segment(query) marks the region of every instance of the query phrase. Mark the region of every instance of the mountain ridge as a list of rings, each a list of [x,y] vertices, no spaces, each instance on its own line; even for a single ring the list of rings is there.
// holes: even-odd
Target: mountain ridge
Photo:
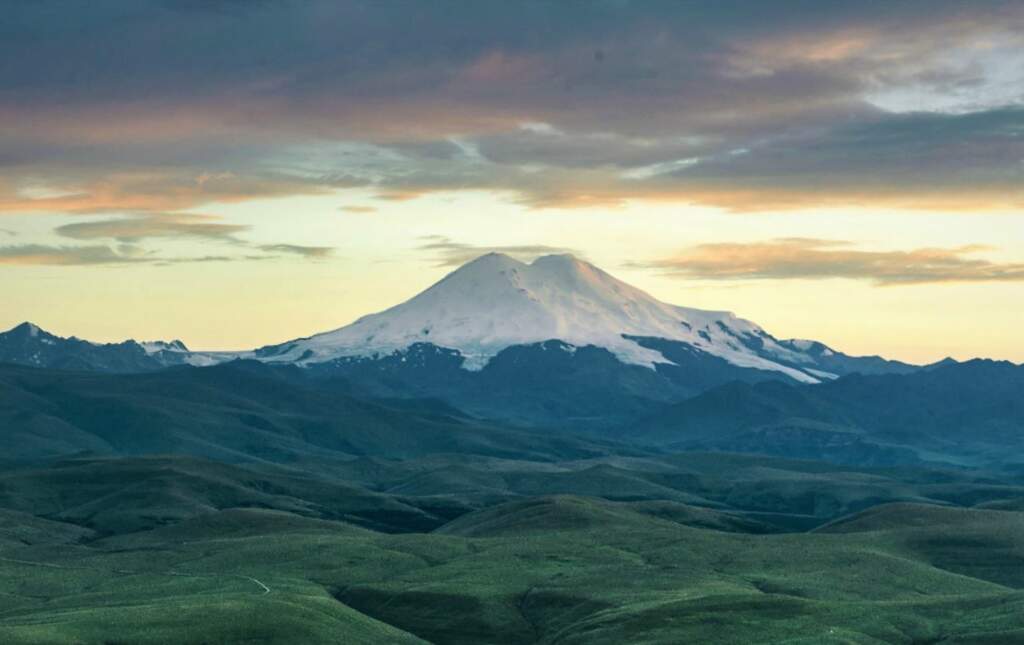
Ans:
[[[379,313],[368,315],[343,328],[257,350],[263,360],[314,363],[352,356],[385,355],[422,341],[458,351],[465,357],[465,369],[480,369],[503,348],[556,340],[572,348],[592,345],[610,350],[621,362],[654,368],[657,363],[673,363],[661,352],[631,340],[630,336],[660,338],[682,342],[741,367],[777,371],[797,381],[816,382],[819,378],[795,366],[814,362],[799,351],[784,346],[757,325],[725,311],[707,311],[666,304],[588,263],[567,254],[541,256],[528,264],[499,253],[490,253],[468,262],[413,298]]]
[[[913,373],[918,367],[877,357],[851,357],[814,340],[779,340],[756,324],[725,311],[708,311],[667,304],[586,262],[567,254],[542,256],[528,264],[494,252],[466,263],[411,299],[332,331],[243,352],[192,352],[180,340],[100,344],[54,336],[29,323],[0,334],[0,362],[59,369],[117,373],[150,372],[183,365],[210,366],[238,359],[301,370],[313,378],[355,384],[366,396],[413,399],[434,398],[479,417],[531,428],[563,427],[590,432],[615,427],[733,381],[750,384],[772,380],[816,385],[858,371],[866,374]]]
[[[454,351],[461,357],[460,368],[479,372],[502,351],[512,347],[538,345],[555,341],[548,347],[570,353],[589,346],[608,350],[622,365],[639,365],[657,372],[666,367],[722,361],[738,369],[772,373],[786,380],[814,383],[850,373],[909,373],[919,367],[874,356],[852,357],[813,340],[779,340],[754,323],[726,311],[702,310],[668,304],[569,254],[545,255],[528,264],[499,253],[489,253],[466,263],[414,297],[381,312],[365,315],[346,327],[242,352],[192,352],[179,340],[103,344],[55,336],[28,322],[0,335],[0,361],[33,366],[119,372],[146,371],[179,364],[208,365],[239,358],[305,366],[402,357],[414,346],[432,345],[443,351]]]
[[[53,334],[30,322],[23,322],[6,332],[0,333],[0,362],[36,367],[107,372],[139,372],[150,371],[173,365],[188,363],[192,354],[180,340],[170,341],[139,342],[131,339],[115,343],[96,343],[75,337],[63,337]]]

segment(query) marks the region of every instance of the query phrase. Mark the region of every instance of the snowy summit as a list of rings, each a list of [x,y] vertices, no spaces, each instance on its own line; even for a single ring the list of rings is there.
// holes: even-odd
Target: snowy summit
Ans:
[[[681,342],[740,367],[777,371],[807,383],[818,380],[795,366],[814,363],[803,351],[779,343],[759,326],[727,312],[701,310],[669,305],[589,264],[570,255],[546,255],[528,264],[502,254],[490,253],[469,262],[408,301],[384,311],[363,317],[343,328],[261,350],[264,360],[313,364],[344,357],[384,355],[400,351],[416,343],[427,343],[461,352],[467,369],[479,369],[504,348],[556,339],[575,347],[593,345],[607,349],[623,362],[648,366],[671,362],[655,350],[643,347],[629,337],[649,337]]]

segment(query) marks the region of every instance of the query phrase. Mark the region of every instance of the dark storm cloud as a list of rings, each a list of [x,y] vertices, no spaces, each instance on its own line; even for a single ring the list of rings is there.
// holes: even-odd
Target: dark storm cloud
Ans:
[[[10,3],[0,24],[0,178],[0,212],[53,211],[73,213],[172,212],[210,203],[319,192],[350,186],[372,186],[388,199],[405,199],[434,190],[492,189],[530,206],[610,205],[632,198],[706,203],[734,208],[864,201],[872,192],[897,201],[935,206],[949,199],[950,186],[968,187],[961,200],[979,208],[1006,205],[995,196],[1017,189],[1020,152],[1014,110],[999,107],[1022,99],[991,83],[1001,52],[1024,48],[1024,4],[1008,2],[903,1],[899,2],[669,2],[610,0],[589,2],[331,1],[204,2],[142,0],[89,3],[40,2]],[[889,114],[884,105],[920,102],[932,94],[954,100],[962,118]],[[43,176],[60,197],[25,197],[20,187]],[[331,146],[363,145],[361,150],[338,156]]]
[[[785,137],[735,153],[715,155],[672,173],[668,181],[701,194],[723,206],[746,209],[775,204],[796,206],[830,202],[863,203],[888,201],[912,207],[970,207],[981,202],[1011,208],[1024,208],[1024,108],[1008,108],[958,115],[922,113],[882,116],[854,124]],[[749,196],[736,192],[737,186],[749,192]]]
[[[759,141],[731,140],[714,148],[701,141],[648,141],[601,135],[599,145],[588,135],[577,137],[568,133],[529,134],[507,146],[492,139],[478,146],[481,159],[474,161],[407,158],[401,173],[387,174],[367,183],[388,199],[408,199],[430,192],[470,187],[502,191],[515,201],[533,207],[614,206],[633,199],[704,203],[739,211],[856,204],[951,210],[986,207],[1018,209],[1024,205],[1024,108],[1006,108],[958,115],[919,113],[896,115],[877,112],[848,123],[797,130]],[[539,153],[548,146],[552,154]]]
[[[1001,167],[1003,179],[1022,179],[1021,161],[1024,157],[1024,108],[1007,108],[959,115],[920,113],[896,116],[884,115],[865,121],[779,139],[750,149],[741,154],[719,155],[675,174],[681,178],[813,176],[816,181],[825,176],[852,176],[854,181],[865,175],[876,177],[898,171],[901,179],[923,180],[942,169],[952,174],[967,167],[990,171]]]
[[[135,2],[67,3],[18,3],[6,8],[0,48],[4,94],[15,101],[52,103],[58,101],[80,108],[125,99],[145,105],[192,103],[192,114],[204,115],[223,107],[221,126],[265,121],[292,110],[326,114],[382,108],[375,100],[398,98],[416,108],[471,102],[452,116],[485,121],[502,104],[517,112],[530,108],[593,123],[595,113],[607,116],[617,107],[642,107],[646,115],[622,115],[640,131],[654,111],[683,112],[688,108],[736,102],[748,95],[768,103],[828,95],[841,97],[856,91],[864,81],[850,71],[871,62],[858,55],[837,59],[828,44],[853,32],[873,41],[883,35],[901,35],[905,55],[949,47],[936,36],[957,33],[964,39],[1021,17],[1011,3],[893,2],[882,9],[870,2],[744,2],[539,2],[391,1],[219,3],[225,10],[198,13],[190,2]],[[326,99],[330,103],[301,106],[297,99]],[[485,114],[469,117],[475,106],[486,106]],[[758,51],[758,46],[777,52],[774,59]]]

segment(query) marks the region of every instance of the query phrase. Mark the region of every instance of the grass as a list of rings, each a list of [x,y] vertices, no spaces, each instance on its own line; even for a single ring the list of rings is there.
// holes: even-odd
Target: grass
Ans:
[[[536,462],[464,455],[437,455],[410,461],[371,459],[322,463],[317,474],[274,466],[244,467],[188,458],[75,459],[7,471],[0,479],[0,544],[0,643],[317,643],[324,642],[545,643],[700,642],[733,643],[850,643],[1013,642],[1024,638],[1024,514],[1012,503],[1020,490],[1011,479],[981,472],[839,467],[820,463],[718,454]],[[814,530],[793,528],[806,520]]]
[[[1006,642],[1024,633],[1024,580],[1012,576],[1001,579],[942,560],[942,550],[920,542],[922,530],[917,521],[876,526],[869,515],[810,534],[754,535],[688,527],[594,499],[555,497],[462,518],[440,533],[389,535],[274,513],[224,510],[193,524],[105,538],[85,545],[37,544],[2,549],[0,596],[8,600],[0,614],[0,639],[4,642],[414,642],[414,636],[438,643],[805,642],[877,643],[999,638]],[[986,550],[988,556],[1014,568],[1022,545],[1020,513],[958,510],[963,519],[945,525],[945,541],[1010,541],[1015,550]],[[936,509],[913,507],[902,512],[929,515]],[[272,590],[265,594],[252,577]]]
[[[720,436],[767,453],[795,454],[790,442],[815,448],[801,453],[860,465],[716,452],[675,454],[557,432],[525,431],[469,417],[439,402],[369,399],[337,381],[318,382],[253,363],[121,377],[0,367],[0,598],[0,643],[679,643],[1024,643],[1024,469],[1013,463],[1019,432],[1019,367],[980,363],[965,366],[975,404],[955,410],[962,374],[936,371],[903,381],[901,396],[893,397],[889,377],[847,379],[812,390],[780,385],[728,387],[679,407],[666,428],[635,427],[669,442],[682,429],[714,450],[730,449]],[[864,463],[896,463],[890,449],[910,442],[921,450],[994,466],[973,469],[929,466],[866,467]],[[978,444],[957,444],[953,426],[980,435]]]

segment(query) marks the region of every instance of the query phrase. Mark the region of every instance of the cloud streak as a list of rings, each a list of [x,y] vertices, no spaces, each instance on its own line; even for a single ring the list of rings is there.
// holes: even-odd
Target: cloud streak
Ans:
[[[568,253],[575,255],[582,255],[577,251],[563,247],[556,247],[544,245],[498,245],[492,246],[471,244],[458,242],[444,236],[427,236],[420,238],[421,244],[416,247],[418,251],[431,255],[438,267],[456,267],[488,253],[501,253],[523,261],[531,261],[542,255]]]
[[[691,247],[672,257],[645,263],[635,263],[630,266],[657,270],[676,277],[712,280],[775,280],[840,278],[869,281],[880,286],[959,282],[1011,282],[1024,281],[1024,263],[999,263],[975,257],[989,247],[973,245],[950,248],[923,248],[906,251],[871,251],[859,249],[847,241],[797,238],[787,238],[763,242],[739,244],[733,243],[704,244]]]
[[[169,256],[150,251],[131,243],[114,245],[97,244],[91,245],[61,245],[29,244],[0,246],[0,265],[17,266],[59,266],[64,267],[140,265],[167,266],[183,264],[213,262],[237,262],[260,261],[278,259],[285,255],[295,255],[314,260],[326,259],[332,256],[334,249],[327,247],[286,244],[263,245],[255,247],[256,252],[229,254],[189,256]]]
[[[136,263],[148,261],[129,253],[120,253],[106,245],[72,246],[27,244],[23,245],[0,246],[0,265],[31,265],[76,266],[106,265]]]
[[[249,226],[223,223],[211,216],[182,213],[144,213],[133,217],[77,222],[57,227],[55,231],[58,235],[79,240],[87,240],[109,238],[124,242],[135,242],[150,238],[198,238],[236,242],[235,234],[248,230]]]
[[[272,259],[273,255],[209,255],[185,257],[173,257],[161,256],[131,244],[124,244],[113,247],[105,245],[53,245],[27,244],[23,245],[0,246],[0,265],[19,266],[56,266],[69,267],[142,265],[165,266],[194,263],[252,261]]]
[[[120,243],[112,249],[108,246],[57,246],[27,245],[19,247],[2,247],[7,253],[8,263],[70,265],[142,263],[169,264],[197,261],[219,261],[260,260],[289,255],[312,259],[327,259],[333,254],[333,247],[303,245],[286,243],[264,244],[253,244],[236,236],[250,229],[248,225],[224,223],[214,216],[189,213],[140,213],[132,216],[67,224],[53,229],[57,235],[77,240],[112,240]],[[154,255],[143,251],[137,243],[155,238],[194,239],[226,243],[238,249],[252,249],[258,253],[242,255],[214,255],[195,258],[174,258]]]
[[[312,178],[286,175],[280,172],[267,172],[247,167],[245,174],[230,172],[210,173],[200,168],[158,169],[127,171],[115,166],[104,166],[102,158],[96,158],[93,163],[71,168],[57,164],[46,173],[53,195],[36,196],[22,187],[39,174],[38,168],[29,168],[19,182],[17,167],[12,169],[7,180],[0,182],[0,214],[15,214],[37,212],[53,212],[81,215],[150,212],[174,212],[212,203],[232,203],[293,195],[325,193],[331,189],[350,185],[327,177]],[[148,159],[140,158],[139,162],[146,163]]]
[[[331,256],[334,251],[334,247],[318,246],[307,246],[292,244],[270,244],[257,247],[262,251],[269,253],[298,255],[306,258],[315,259],[323,259]]]
[[[339,207],[339,210],[349,213],[364,214],[374,213],[379,210],[377,207],[360,205],[348,205]]]

